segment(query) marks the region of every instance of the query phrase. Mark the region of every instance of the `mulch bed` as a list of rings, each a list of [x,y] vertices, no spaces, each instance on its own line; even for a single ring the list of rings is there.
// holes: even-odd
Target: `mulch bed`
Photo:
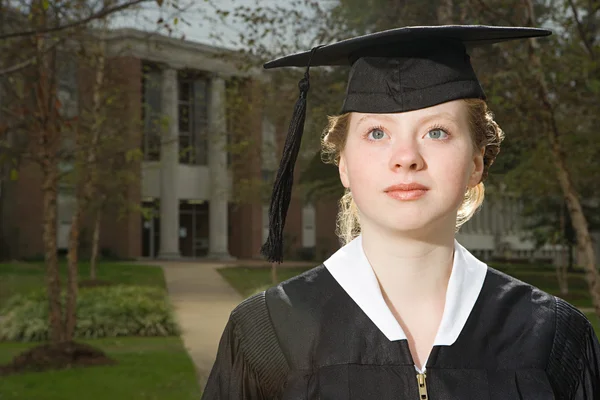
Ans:
[[[28,372],[38,372],[49,370],[102,365],[114,365],[116,362],[108,357],[100,350],[96,348],[85,344],[74,342],[66,342],[57,345],[49,344],[40,345],[16,356],[10,364],[6,365],[0,366],[0,376]]]

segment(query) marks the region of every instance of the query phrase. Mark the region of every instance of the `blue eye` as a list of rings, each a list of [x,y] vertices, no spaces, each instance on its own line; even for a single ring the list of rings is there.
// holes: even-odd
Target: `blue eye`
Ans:
[[[385,137],[385,133],[382,129],[378,128],[373,128],[375,129],[370,130],[368,135],[369,139],[374,140],[379,140],[384,138]]]
[[[437,128],[436,129],[430,130],[428,133],[429,137],[433,139],[445,139],[449,136],[448,135],[444,130]]]

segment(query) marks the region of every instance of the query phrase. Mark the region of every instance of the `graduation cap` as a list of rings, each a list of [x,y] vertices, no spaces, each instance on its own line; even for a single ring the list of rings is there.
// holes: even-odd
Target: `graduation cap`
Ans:
[[[374,113],[395,113],[421,109],[453,100],[469,98],[485,99],[485,95],[470,62],[469,49],[479,46],[520,39],[547,36],[551,34],[549,30],[525,27],[504,27],[473,25],[448,25],[444,26],[426,26],[398,28],[353,38],[273,60],[264,65],[265,69],[284,67],[307,67],[299,86],[300,93],[294,109],[275,182],[269,212],[269,235],[260,252],[271,262],[282,262],[283,229],[291,197],[294,169],[303,133],[306,110],[306,99],[309,88],[309,67],[351,65],[345,98],[341,110],[341,114],[349,112]]]

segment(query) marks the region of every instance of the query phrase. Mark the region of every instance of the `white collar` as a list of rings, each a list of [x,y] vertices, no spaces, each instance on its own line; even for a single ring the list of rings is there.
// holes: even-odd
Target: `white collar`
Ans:
[[[367,259],[362,247],[362,237],[358,236],[331,256],[324,264],[327,269],[347,293],[390,341],[405,340],[407,336],[384,301],[376,276]],[[450,346],[455,342],[462,331],[480,293],[487,273],[487,266],[476,258],[455,240],[454,244],[455,248],[452,270],[447,290],[445,306],[442,320],[435,339],[434,346]]]

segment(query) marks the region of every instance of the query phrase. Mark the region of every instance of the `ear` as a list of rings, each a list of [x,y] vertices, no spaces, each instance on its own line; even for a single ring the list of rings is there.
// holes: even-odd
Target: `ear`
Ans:
[[[345,188],[349,188],[350,184],[348,176],[347,165],[343,152],[340,154],[340,158],[338,164],[338,168],[341,182]]]
[[[484,165],[484,159],[485,147],[479,151],[475,152],[473,159],[473,168],[470,176],[468,185],[470,188],[474,187],[479,184],[483,175]]]

